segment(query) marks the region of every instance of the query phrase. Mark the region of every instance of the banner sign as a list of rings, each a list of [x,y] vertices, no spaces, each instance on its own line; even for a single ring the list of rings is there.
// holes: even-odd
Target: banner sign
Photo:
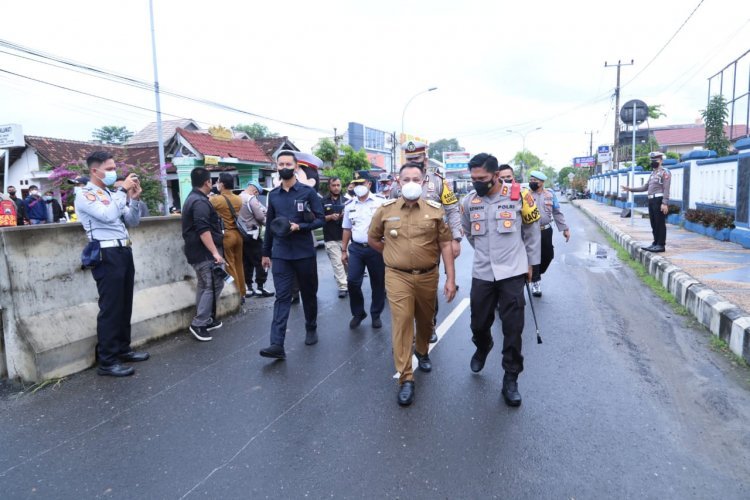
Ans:
[[[609,162],[612,159],[611,154],[610,146],[606,145],[607,146],[598,146],[597,153],[597,158],[599,163],[601,164]]]
[[[585,157],[577,157],[573,158],[573,166],[577,168],[582,168],[595,167],[596,163],[596,158],[592,156]]]
[[[0,125],[0,149],[7,148],[21,147],[25,146],[25,142],[21,125],[17,124],[8,124],[6,125]]]
[[[470,153],[466,152],[443,152],[442,154],[446,172],[459,172],[468,170],[468,164],[471,157]]]

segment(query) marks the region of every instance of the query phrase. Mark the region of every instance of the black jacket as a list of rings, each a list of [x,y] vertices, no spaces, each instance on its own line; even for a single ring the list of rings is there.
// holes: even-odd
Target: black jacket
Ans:
[[[219,251],[223,255],[223,227],[220,217],[205,194],[198,189],[194,188],[186,199],[182,209],[182,233],[185,244],[184,251],[189,264],[197,264],[214,258],[200,239],[200,235],[207,231],[211,232],[213,241]]]

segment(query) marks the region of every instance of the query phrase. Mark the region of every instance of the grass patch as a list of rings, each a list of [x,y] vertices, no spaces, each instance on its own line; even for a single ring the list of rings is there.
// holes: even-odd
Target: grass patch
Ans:
[[[733,364],[746,368],[750,366],[745,359],[739,356],[732,351],[727,343],[723,340],[717,336],[712,335],[710,342],[711,349],[723,355],[729,359]]]
[[[689,312],[684,306],[680,305],[674,297],[663,285],[647,272],[646,268],[639,262],[632,258],[628,252],[613,238],[607,233],[603,229],[599,228],[600,232],[604,235],[608,243],[616,252],[618,258],[629,266],[635,273],[652,291],[652,292],[670,305],[676,314],[683,316],[690,316]]]
[[[52,390],[58,389],[62,383],[68,378],[66,377],[62,377],[58,378],[54,378],[42,381],[35,384],[29,387],[24,389],[24,392],[27,392],[31,394],[35,394],[39,391],[47,387],[51,386]]]

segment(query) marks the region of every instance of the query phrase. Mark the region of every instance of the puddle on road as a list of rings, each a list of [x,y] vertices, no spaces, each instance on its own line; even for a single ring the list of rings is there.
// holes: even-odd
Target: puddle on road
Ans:
[[[604,272],[610,270],[620,268],[620,263],[616,256],[616,252],[608,246],[593,242],[588,242],[583,252],[580,251],[564,254],[564,262],[569,265],[579,267],[583,267],[593,272]]]

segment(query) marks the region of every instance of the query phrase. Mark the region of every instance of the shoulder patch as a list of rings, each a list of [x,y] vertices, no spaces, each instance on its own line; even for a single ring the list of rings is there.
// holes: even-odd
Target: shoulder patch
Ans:
[[[434,208],[438,209],[442,208],[441,202],[440,204],[439,202],[432,200],[425,200],[427,204]]]
[[[353,202],[354,200],[354,198],[347,200],[344,204],[345,206]]]
[[[388,206],[395,203],[395,202],[399,200],[396,199],[390,199],[386,201],[380,206]]]

